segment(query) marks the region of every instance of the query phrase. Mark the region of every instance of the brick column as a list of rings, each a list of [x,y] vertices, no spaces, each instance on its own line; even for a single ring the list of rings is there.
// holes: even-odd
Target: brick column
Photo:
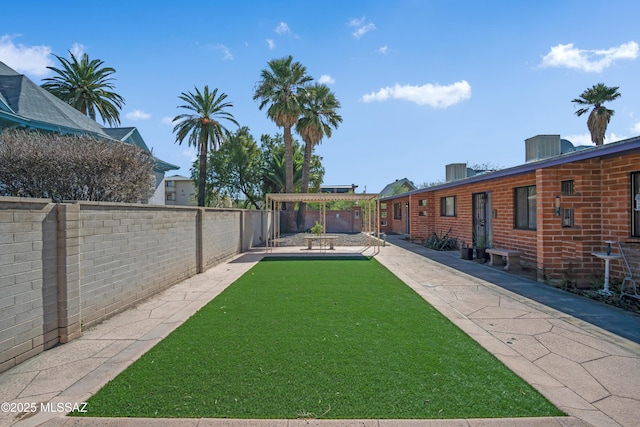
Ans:
[[[205,267],[203,247],[204,227],[204,217],[205,209],[201,207],[196,209],[196,215],[195,237],[196,251],[195,249],[196,257],[196,272],[197,274],[201,273],[205,271]]]
[[[58,329],[61,344],[75,339],[81,335],[80,266],[80,257],[79,253],[80,239],[79,233],[80,229],[80,204],[58,204],[58,241],[57,245],[58,257]]]

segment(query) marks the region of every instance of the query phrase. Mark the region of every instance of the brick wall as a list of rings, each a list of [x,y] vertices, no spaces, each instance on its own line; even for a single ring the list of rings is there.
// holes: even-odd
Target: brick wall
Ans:
[[[86,202],[53,204],[49,200],[0,197],[0,372],[5,370],[54,345],[67,342],[79,336],[84,328],[101,321],[165,288],[206,269],[234,255],[261,243],[270,224],[266,212]]]
[[[408,217],[407,219],[407,208],[406,210],[407,203],[410,203],[410,197],[407,195],[403,196],[399,196],[384,202],[386,204],[386,208],[381,208],[381,212],[386,212],[386,218],[381,218],[386,220],[386,225],[381,224],[380,229],[381,232],[390,232],[402,234],[406,234]],[[399,209],[401,214],[399,219],[396,218],[394,210],[395,204],[399,204]]]
[[[434,187],[382,200],[386,204],[387,226],[381,226],[381,230],[405,233],[406,226],[405,209],[401,220],[393,220],[393,204],[398,203],[410,205],[410,238],[415,239],[426,239],[434,232],[441,234],[451,230],[451,236],[470,245],[473,239],[472,228],[473,221],[472,202],[474,193],[487,193],[491,201],[490,223],[491,231],[489,238],[491,246],[519,250],[524,253],[523,260],[529,266],[537,269],[539,280],[551,278],[559,281],[568,274],[577,282],[588,283],[593,275],[602,274],[603,262],[590,253],[597,251],[605,251],[605,240],[640,242],[640,238],[632,238],[630,215],[632,204],[630,185],[630,173],[640,171],[640,153],[602,158],[595,158],[552,166],[517,175],[466,183],[443,188]],[[514,188],[536,185],[536,209],[537,223],[536,230],[515,229]],[[456,196],[456,217],[440,217],[440,199],[448,196]],[[574,227],[563,227],[561,216],[556,215],[555,206],[558,195],[561,209],[574,209]],[[612,278],[622,278],[623,271],[621,262],[611,262]],[[562,195],[562,181],[573,180],[574,195]]]
[[[325,217],[326,232],[331,233],[354,233],[362,231],[362,210],[358,207],[354,207],[353,209],[347,210],[326,210]],[[307,210],[305,220],[305,229],[309,229],[314,226],[316,221],[320,221],[320,210]]]

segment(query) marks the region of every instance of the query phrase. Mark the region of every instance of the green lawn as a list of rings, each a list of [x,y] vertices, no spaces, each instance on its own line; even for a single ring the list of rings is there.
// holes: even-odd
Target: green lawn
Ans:
[[[374,259],[268,259],[258,264],[89,400],[88,416],[143,417],[314,418],[451,418],[557,416],[565,415],[451,323]]]

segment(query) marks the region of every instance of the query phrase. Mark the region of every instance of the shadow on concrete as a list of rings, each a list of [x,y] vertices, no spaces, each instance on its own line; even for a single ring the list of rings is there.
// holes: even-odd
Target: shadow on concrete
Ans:
[[[536,281],[482,264],[461,259],[459,251],[439,252],[405,240],[400,236],[388,236],[388,242],[407,250],[459,271],[478,278],[567,314],[637,343],[640,343],[640,316],[632,312],[579,295],[570,293]]]

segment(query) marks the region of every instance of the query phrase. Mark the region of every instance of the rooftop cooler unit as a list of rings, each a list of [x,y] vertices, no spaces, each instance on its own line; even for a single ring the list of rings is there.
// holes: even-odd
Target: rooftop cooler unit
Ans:
[[[561,139],[559,135],[538,135],[525,140],[526,150],[526,163],[537,161],[557,156],[589,147],[581,146],[575,147],[571,142],[565,139]]]
[[[475,175],[477,172],[470,168],[468,168],[466,163],[453,163],[445,166],[446,168],[446,182],[450,182],[466,178]]]

